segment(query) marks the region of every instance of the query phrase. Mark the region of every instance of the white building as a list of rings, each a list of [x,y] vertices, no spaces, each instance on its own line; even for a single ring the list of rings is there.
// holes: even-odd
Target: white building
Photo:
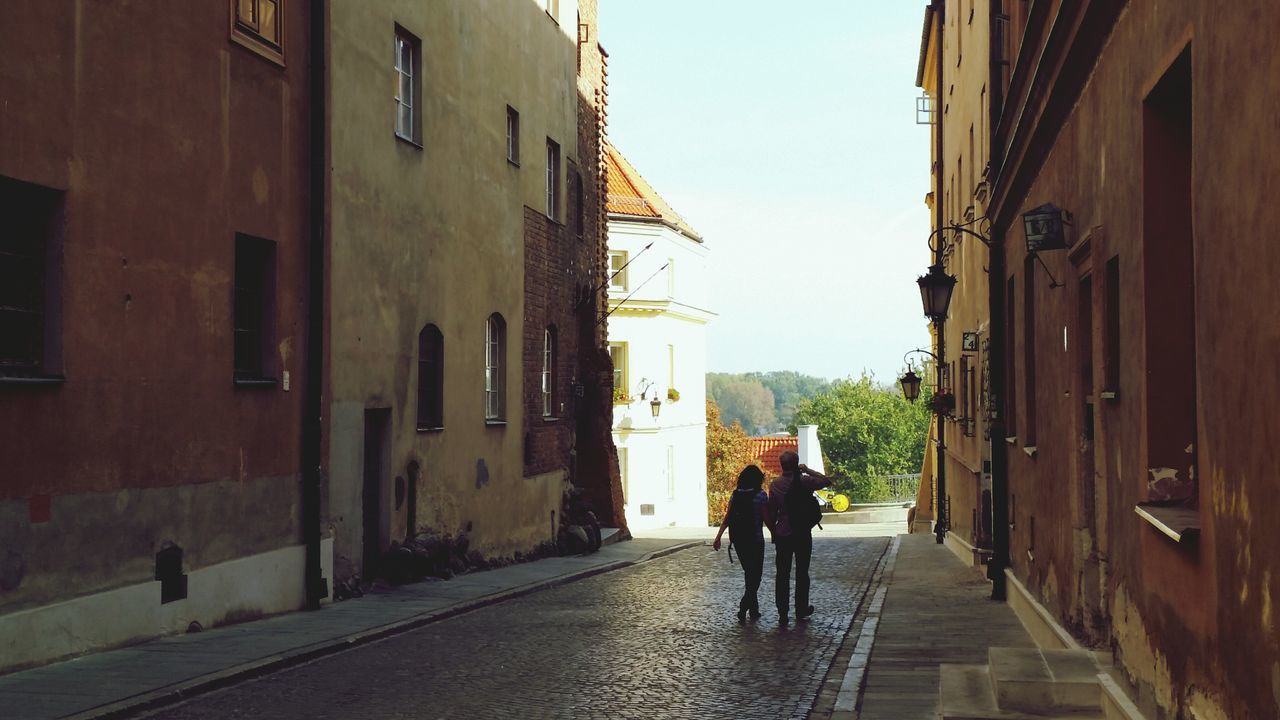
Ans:
[[[706,365],[706,324],[715,316],[708,309],[707,248],[699,235],[664,201],[615,148],[607,148],[610,274],[608,336],[615,374],[614,439],[618,450],[627,522],[631,529],[671,526],[707,525],[705,377]]]

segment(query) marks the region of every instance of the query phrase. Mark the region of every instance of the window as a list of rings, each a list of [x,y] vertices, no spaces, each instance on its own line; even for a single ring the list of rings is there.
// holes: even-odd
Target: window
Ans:
[[[493,313],[486,322],[485,378],[485,416],[487,421],[500,422],[505,418],[504,376],[505,368],[506,332],[505,321],[499,313]]]
[[[420,78],[420,40],[397,25],[395,31],[395,52],[394,67],[396,79],[395,100],[396,113],[395,122],[395,133],[397,137],[416,145],[421,145]]]
[[[520,149],[519,145],[520,139],[520,125],[519,112],[507,105],[506,133],[507,159],[509,163],[518,166],[519,164]]]
[[[1120,320],[1120,262],[1118,256],[1114,256],[1106,263],[1104,322],[1104,383],[1103,392],[1109,394],[1113,400],[1120,389],[1120,359],[1121,355]]]
[[[1036,322],[1035,299],[1035,257],[1029,254],[1024,260],[1024,281],[1023,285],[1024,297],[1023,307],[1024,335],[1023,339],[1024,361],[1023,373],[1025,422],[1022,432],[1024,447],[1036,447]]]
[[[609,343],[609,353],[613,370],[613,399],[618,400],[624,400],[628,398],[627,343]]]
[[[436,430],[443,428],[443,391],[444,385],[443,360],[443,335],[436,325],[428,324],[420,332],[418,339],[418,385],[417,408],[417,429],[421,431]]]
[[[560,161],[560,145],[548,138],[547,143],[546,194],[546,214],[549,219],[559,221],[559,209]]]
[[[667,265],[667,296],[670,300],[676,297],[676,282],[675,278],[676,262],[674,258],[668,258]]]
[[[559,0],[544,0],[546,13],[558,23],[559,21]]]
[[[231,37],[233,41],[282,66],[284,65],[284,0],[230,0]]]
[[[628,262],[628,253],[624,251],[611,251],[609,254],[609,270],[610,276],[608,286],[609,290],[613,291],[624,292],[628,291],[628,280],[626,267]]]
[[[234,379],[238,381],[275,381],[271,374],[275,343],[275,242],[238,233],[236,237],[233,312],[234,362]]]
[[[571,186],[571,204],[570,210],[575,236],[580,239],[584,237],[586,212],[584,201],[584,195],[583,180],[581,174],[574,165],[570,163],[569,181]]]
[[[4,218],[5,226],[0,232],[0,377],[22,377],[31,378],[55,376],[61,372],[60,314],[61,288],[61,240],[63,209],[63,192],[11,179],[0,177],[0,217]]]
[[[1005,418],[1006,434],[1010,437],[1016,436],[1017,421],[1016,404],[1017,387],[1015,367],[1016,353],[1016,327],[1015,320],[1016,316],[1015,305],[1015,276],[1011,275],[1007,280],[1005,300],[1006,318],[1005,369],[1006,373],[1005,394]]]
[[[544,331],[543,361],[541,375],[542,414],[544,418],[550,418],[556,416],[555,398],[556,382],[555,373],[557,364],[556,331],[555,326],[549,326]]]
[[[958,396],[958,407],[960,419],[962,423],[966,424],[970,417],[971,410],[968,381],[969,369],[969,357],[966,355],[961,355],[959,362],[959,374],[958,381],[960,385]]]
[[[1194,219],[1195,187],[1193,180],[1193,111],[1192,52],[1188,45],[1144,100],[1142,109],[1143,195],[1143,254],[1141,286],[1143,290],[1144,358],[1148,392],[1144,393],[1147,448],[1146,467],[1153,468],[1146,481],[1149,501],[1182,501],[1196,498],[1198,431],[1196,415],[1197,380],[1195,331],[1197,327]]]

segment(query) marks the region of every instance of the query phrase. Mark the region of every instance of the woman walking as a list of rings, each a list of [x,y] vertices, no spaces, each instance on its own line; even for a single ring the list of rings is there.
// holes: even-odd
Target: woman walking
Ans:
[[[768,524],[772,533],[772,525],[768,512],[768,496],[762,489],[765,474],[755,465],[749,465],[740,472],[737,481],[737,488],[732,494],[723,520],[712,546],[717,552],[721,546],[721,539],[727,527],[730,533],[730,561],[735,547],[744,572],[745,588],[737,615],[739,623],[745,623],[748,612],[754,620],[760,617],[757,596],[762,577],[764,554],[763,525]]]

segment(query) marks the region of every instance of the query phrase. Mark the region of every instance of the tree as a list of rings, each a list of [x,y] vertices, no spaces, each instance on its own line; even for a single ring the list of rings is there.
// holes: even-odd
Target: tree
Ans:
[[[738,422],[745,428],[753,432],[763,429],[772,430],[776,425],[775,403],[773,394],[758,380],[739,379],[726,382],[720,386],[714,398],[720,407],[726,423]]]
[[[795,424],[816,424],[824,453],[831,462],[831,471],[847,479],[845,489],[851,492],[855,501],[875,501],[888,490],[878,479],[886,475],[918,472],[922,464],[930,415],[924,403],[914,404],[907,402],[896,388],[879,385],[864,373],[858,380],[848,379],[838,381],[826,392],[799,403],[795,418]]]
[[[738,475],[744,467],[755,462],[754,450],[751,440],[739,423],[735,422],[729,426],[723,425],[720,409],[713,400],[707,399],[707,489],[709,525],[720,525],[731,494],[736,487]]]

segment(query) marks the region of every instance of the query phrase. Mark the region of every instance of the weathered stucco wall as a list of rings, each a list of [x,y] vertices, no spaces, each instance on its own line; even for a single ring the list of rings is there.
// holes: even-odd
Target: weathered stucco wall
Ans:
[[[25,1],[0,4],[0,69],[0,175],[64,192],[61,342],[65,382],[37,386],[0,380],[0,432],[6,439],[0,460],[0,614],[154,580],[156,552],[170,543],[182,547],[187,571],[297,544],[299,537],[298,425],[301,415],[303,296],[306,257],[307,3],[288,3],[284,68],[231,41],[227,3],[200,3],[175,14],[156,12],[156,4]],[[233,287],[236,232],[271,240],[276,246],[276,372],[290,372],[292,387],[233,388]],[[171,620],[196,605],[216,619],[239,603],[233,590],[221,611],[199,596],[165,606]],[[168,627],[142,622],[140,634],[163,632]],[[158,591],[137,596],[160,606]]]
[[[384,542],[404,537],[409,507],[396,504],[392,484],[415,461],[421,468],[416,507],[419,528],[470,533],[473,548],[488,554],[511,554],[550,539],[549,512],[560,507],[561,476],[523,477],[522,346],[524,311],[523,207],[545,208],[546,138],[559,142],[562,158],[560,199],[569,159],[578,163],[575,3],[561,2],[559,24],[534,0],[492,0],[488,2],[422,3],[405,0],[377,4],[331,3],[331,141],[329,296],[330,343],[328,384],[332,405],[328,438],[329,513],[339,578],[360,570],[364,410],[389,407],[390,445],[382,502]],[[389,89],[393,83],[393,40],[397,24],[422,40],[422,148],[396,138]],[[415,431],[418,332],[429,322],[440,327],[444,344],[444,430],[426,433]],[[484,413],[485,321],[495,311],[506,320],[506,425],[486,425]],[[506,106],[520,111],[520,166],[506,160]]]
[[[1064,287],[1050,290],[1044,269],[1035,266],[1036,456],[1022,452],[1029,420],[1025,395],[1025,253],[1018,228],[1009,233],[1008,265],[1017,286],[1013,381],[1018,383],[1018,443],[1010,452],[1011,492],[1017,497],[1011,548],[1015,572],[1080,637],[1110,648],[1138,688],[1141,704],[1161,717],[1268,718],[1280,715],[1280,548],[1263,529],[1267,509],[1280,505],[1280,483],[1274,441],[1280,434],[1272,401],[1280,396],[1280,328],[1269,311],[1280,299],[1280,247],[1269,238],[1280,214],[1265,192],[1280,172],[1280,151],[1265,139],[1275,132],[1280,103],[1272,89],[1280,72],[1280,57],[1272,49],[1280,8],[1273,2],[1214,3],[1131,0],[1121,15],[1082,93],[1018,212],[1049,201],[1073,212],[1076,250],[1040,254]],[[1160,395],[1177,390],[1147,381],[1152,359],[1144,346],[1151,319],[1144,307],[1144,286],[1166,269],[1143,258],[1159,257],[1163,238],[1144,231],[1143,194],[1162,178],[1144,176],[1143,100],[1189,43],[1191,48],[1193,277],[1195,321],[1186,331],[1194,338],[1196,459],[1194,498],[1202,527],[1199,543],[1177,545],[1135,514],[1134,505],[1149,498],[1147,453],[1161,418],[1150,416]],[[1119,380],[1117,388],[1105,388],[1106,262],[1119,257]],[[1092,340],[1096,434],[1091,446],[1083,436],[1087,420],[1077,355],[1087,334]],[[1080,278],[1092,278],[1092,298],[1083,302],[1094,320],[1093,333],[1079,318]],[[1114,399],[1099,396],[1103,389],[1117,390]]]

